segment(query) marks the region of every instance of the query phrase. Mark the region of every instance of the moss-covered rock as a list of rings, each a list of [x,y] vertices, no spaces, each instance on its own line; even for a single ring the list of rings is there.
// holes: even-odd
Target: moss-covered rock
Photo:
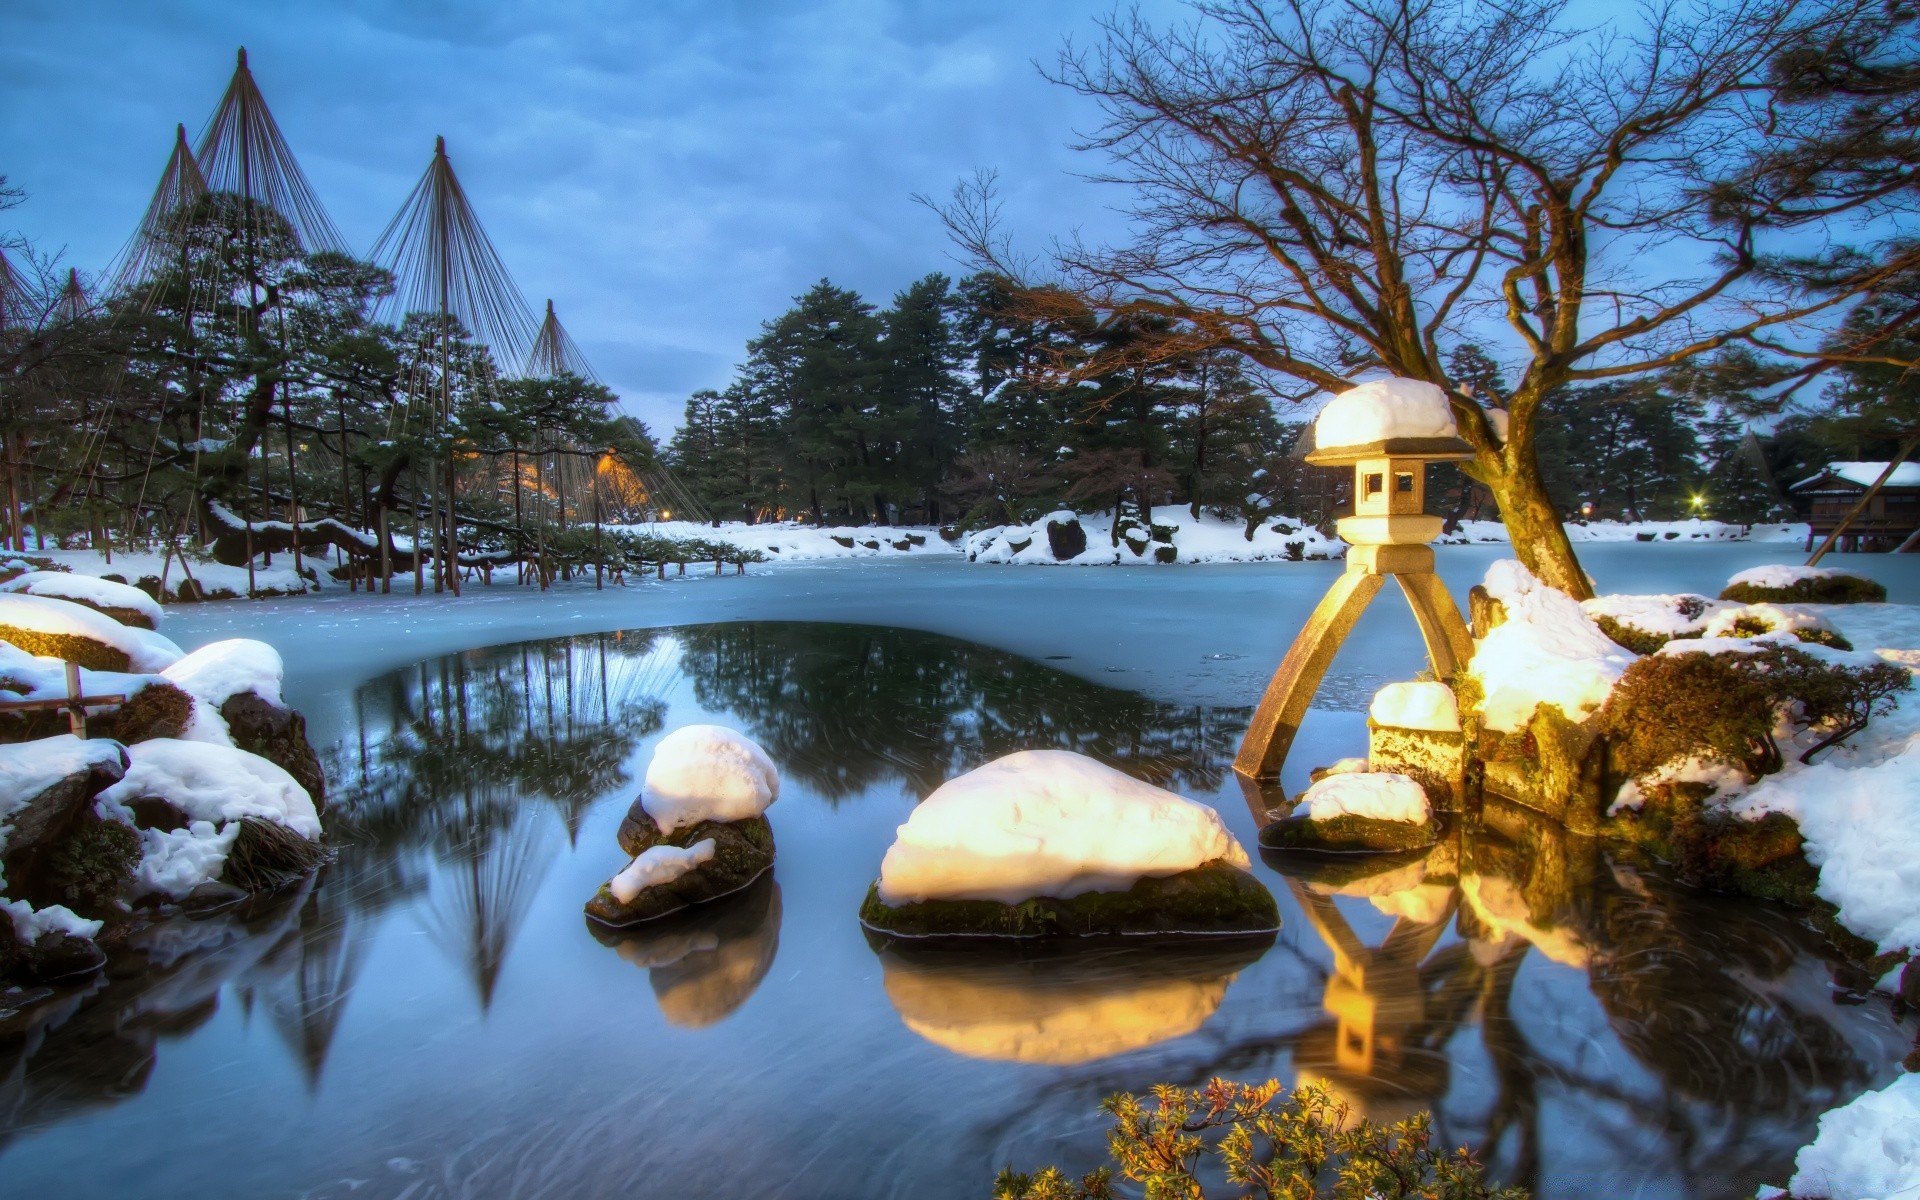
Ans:
[[[1035,897],[1013,905],[991,900],[930,900],[894,906],[880,900],[877,883],[871,886],[859,914],[862,924],[872,931],[900,937],[996,937],[1041,938],[1134,934],[1243,935],[1278,930],[1281,921],[1273,897],[1254,876],[1219,859],[1174,875],[1140,879],[1125,891],[1085,893],[1071,898]]]
[[[1481,729],[1477,738],[1484,790],[1557,820],[1576,833],[1597,833],[1612,795],[1607,774],[1608,748],[1597,720],[1571,721],[1557,705],[1541,704],[1523,730],[1508,734]]]
[[[121,822],[102,819],[88,813],[68,835],[51,848],[40,870],[37,890],[45,895],[35,905],[61,904],[84,918],[113,921],[124,915],[117,902],[130,883],[141,856],[141,845],[137,834]]]
[[[1617,847],[1671,865],[1683,881],[1712,890],[1770,900],[1799,907],[1814,905],[1818,871],[1803,856],[1804,840],[1796,824],[1784,814],[1769,814],[1757,822],[1734,816],[1709,803],[1712,785],[1698,782],[1669,781],[1646,787],[1640,808],[1609,820],[1604,833]]]
[[[1366,854],[1417,851],[1433,845],[1439,838],[1439,827],[1435,822],[1389,821],[1343,814],[1329,819],[1313,820],[1303,815],[1292,816],[1269,824],[1261,830],[1260,843],[1263,849],[1306,851],[1336,854]]]
[[[1800,579],[1787,586],[1764,586],[1745,582],[1732,584],[1722,591],[1719,598],[1748,604],[1766,602],[1855,604],[1886,602],[1887,594],[1884,586],[1872,580],[1848,574],[1836,573],[1822,576]]]
[[[13,813],[7,825],[4,864],[7,897],[26,900],[38,907],[64,903],[80,912],[80,906],[69,902],[79,895],[90,895],[98,888],[117,893],[118,884],[100,879],[117,876],[121,883],[131,874],[123,875],[113,866],[115,834],[98,830],[105,823],[93,813],[93,802],[98,794],[124,777],[127,761],[124,751],[108,743],[92,743],[109,749],[89,765],[48,785]]]
[[[58,658],[91,670],[121,672],[129,670],[129,657],[119,649],[80,635],[42,632],[0,623],[0,641],[8,642],[30,654]]]
[[[609,886],[603,884],[585,906],[586,915],[608,926],[622,927],[658,919],[699,904],[741,891],[771,869],[776,852],[771,826],[763,816],[734,822],[705,821],[664,834],[637,799],[620,826],[618,838],[622,850],[634,857],[657,845],[686,848],[711,837],[715,844],[714,858],[675,879],[643,890],[626,904],[614,897]]]

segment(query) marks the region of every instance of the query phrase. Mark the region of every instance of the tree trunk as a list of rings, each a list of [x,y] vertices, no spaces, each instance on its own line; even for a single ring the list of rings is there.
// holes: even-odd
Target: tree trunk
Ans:
[[[1539,471],[1531,446],[1520,448],[1509,442],[1498,456],[1481,455],[1473,462],[1473,474],[1492,490],[1517,559],[1540,580],[1578,600],[1591,599],[1595,592],[1579,562]],[[1491,456],[1500,467],[1489,471],[1486,461]]]

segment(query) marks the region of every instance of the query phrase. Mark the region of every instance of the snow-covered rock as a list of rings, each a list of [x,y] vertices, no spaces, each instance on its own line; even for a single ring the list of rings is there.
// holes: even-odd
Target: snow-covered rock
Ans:
[[[642,803],[663,834],[708,820],[737,821],[761,815],[778,798],[780,783],[776,768],[763,749],[742,734],[722,726],[700,724],[678,728],[658,741],[645,777]]]
[[[945,783],[917,806],[883,859],[878,889],[880,899],[891,906],[935,899],[985,899],[1013,905],[1031,897],[1069,898],[1090,892],[1123,890],[1141,878],[1170,876],[1218,860],[1245,870],[1250,860],[1214,809],[1137,780],[1084,756],[1061,750],[1035,750],[1011,754]]]
[[[1840,921],[1850,930],[1876,944],[1882,952],[1920,948],[1920,830],[1920,733],[1913,733],[1894,755],[1866,765],[1848,765],[1844,757],[1804,766],[1794,761],[1781,773],[1767,776],[1727,805],[1735,815],[1756,820],[1770,812],[1784,813],[1794,820],[1806,841],[1802,852],[1821,873],[1815,893],[1837,906]],[[1872,753],[1871,745],[1855,751]]]
[[[1412,681],[1387,684],[1372,699],[1369,710],[1370,719],[1380,726],[1438,732],[1458,732],[1460,727],[1457,702],[1451,687],[1436,681]]]
[[[0,592],[0,625],[47,636],[78,638],[97,643],[125,656],[130,670],[137,672],[158,672],[182,658],[181,648],[160,634],[122,624],[84,605],[48,597]]]
[[[684,848],[662,844],[653,846],[635,857],[630,864],[612,879],[608,886],[613,896],[623,904],[630,904],[645,889],[674,881],[715,858],[716,841],[709,837]]]
[[[31,571],[0,584],[0,592],[48,597],[82,603],[100,610],[120,610],[139,615],[149,628],[157,627],[162,618],[162,611],[158,603],[137,587],[63,571]]]
[[[1843,578],[1852,574],[1844,570],[1782,563],[1778,564],[1767,564],[1743,570],[1730,577],[1728,581],[1729,586],[1744,584],[1762,588],[1787,589],[1804,582]]]
[[[184,691],[216,709],[236,694],[251,692],[271,704],[280,706],[284,667],[280,653],[267,643],[251,639],[238,638],[216,641],[190,652],[163,670],[161,674]]]
[[[1424,787],[1408,776],[1391,772],[1368,771],[1329,775],[1314,783],[1303,796],[1298,810],[1314,821],[1326,821],[1345,816],[1391,822],[1424,823],[1431,819],[1431,809]]]
[[[1542,583],[1516,560],[1503,560],[1490,566],[1484,582],[1488,592],[1504,606],[1507,620],[1478,641],[1469,669],[1482,686],[1482,717],[1489,729],[1510,733],[1524,727],[1540,704],[1557,704],[1569,719],[1578,721],[1605,702],[1612,688],[1636,656],[1610,640],[1577,601]]]
[[[1321,412],[1315,422],[1315,449],[1322,451],[1370,444],[1389,439],[1430,439],[1458,437],[1457,426],[1445,393],[1434,384],[1403,378],[1390,378],[1366,382],[1336,396]]]
[[[1866,1093],[1820,1117],[1817,1138],[1796,1155],[1796,1171],[1788,1186],[1790,1195],[1828,1200],[1904,1200],[1920,1193],[1920,1074],[1908,1073],[1879,1091]]]
[[[1195,519],[1187,506],[1171,505],[1155,507],[1150,523],[1171,531],[1169,542],[1151,542],[1148,529],[1135,526],[1138,550],[1124,538],[1119,546],[1112,544],[1113,517],[1109,513],[1079,514],[1076,519],[1085,536],[1085,549],[1070,558],[1058,558],[1050,531],[1060,512],[1032,526],[1000,526],[974,532],[963,539],[962,548],[972,562],[987,564],[1099,566],[1116,565],[1153,565],[1163,562],[1155,550],[1171,546],[1173,564],[1273,561],[1313,561],[1339,558],[1345,553],[1345,542],[1326,537],[1298,520],[1276,517],[1260,523],[1249,540],[1243,523],[1206,514]]]
[[[191,820],[224,823],[250,818],[275,822],[309,839],[320,837],[320,822],[309,795],[288,772],[263,758],[235,748],[174,739],[154,739],[127,747],[130,764],[125,777],[100,795],[102,806],[109,807],[144,796],[164,799]]]
[[[117,770],[122,766],[125,752],[119,744],[110,740],[83,740],[69,733],[25,742],[0,745],[0,851],[7,845],[7,829],[14,815],[36,797],[64,779],[102,768]]]

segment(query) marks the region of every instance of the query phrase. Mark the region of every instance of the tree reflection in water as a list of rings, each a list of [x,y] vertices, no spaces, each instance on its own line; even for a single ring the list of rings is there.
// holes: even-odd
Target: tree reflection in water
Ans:
[[[763,622],[690,627],[672,631],[684,648],[683,669],[702,708],[736,715],[787,774],[834,803],[896,779],[921,798],[951,777],[1005,754],[1032,748],[1073,749],[1149,782],[1194,795],[1218,790],[1251,710],[1164,704],[1130,692],[1103,687],[996,650],[934,634],[866,626]]]
[[[1288,925],[1273,946],[980,959],[866,947],[852,919],[790,875],[673,921],[597,937],[648,976],[657,1010],[699,1059],[759,1071],[771,1104],[790,1078],[811,1102],[844,1113],[843,1134],[948,1155],[940,1189],[977,1194],[1000,1163],[1037,1163],[1032,1130],[1080,1130],[1098,1153],[1091,1113],[1106,1092],[1210,1078],[1322,1080],[1377,1119],[1434,1108],[1443,1142],[1474,1146],[1511,1182],[1550,1185],[1574,1155],[1696,1195],[1747,1195],[1811,1135],[1816,1114],[1886,1077],[1904,1046],[1885,1016],[1831,1004],[1828,953],[1795,913],[1700,895],[1611,863],[1597,845],[1521,813],[1496,810],[1425,854],[1366,860],[1271,857],[1256,869],[1281,897]],[[581,938],[577,897],[534,895],[595,813],[623,810],[638,788],[628,765],[667,719],[735,722],[769,750],[790,786],[776,821],[813,833],[787,847],[821,846],[899,819],[901,791],[916,797],[989,758],[1024,748],[1067,747],[1228,809],[1229,763],[1247,712],[1168,704],[1106,688],[992,650],[914,631],[759,622],[578,637],[479,650],[429,661],[357,688],[353,731],[328,753],[334,861],[304,885],[224,911],[170,921],[132,937],[103,978],[0,1022],[0,1151],[17,1136],[141,1096],[162,1047],[206,1027],[224,999],[258,1014],[317,1094],[332,1050],[381,1016],[346,1019],[378,926],[405,921],[439,947],[403,969],[455,979],[502,1043],[535,1036],[564,1051],[571,1029],[525,1027],[546,1017],[496,991],[514,943],[537,911],[542,939]],[[444,1147],[446,1176],[476,1195],[506,1194],[531,1172],[563,1195],[592,1193],[595,1169],[628,1184],[634,1109],[581,1080],[580,1108],[528,1113],[507,1092],[476,1102],[471,1145]],[[788,979],[785,1004],[801,1000],[837,1037],[793,1041],[787,1009],[746,1003],[770,978]],[[905,1141],[890,1132],[904,1090],[938,1088],[940,1125]],[[687,1151],[752,1167],[749,1147]],[[660,1178],[662,1188],[698,1191],[698,1174]],[[337,1067],[344,1089],[376,1086]],[[783,906],[796,914],[782,948]],[[564,974],[550,988],[590,987]]]

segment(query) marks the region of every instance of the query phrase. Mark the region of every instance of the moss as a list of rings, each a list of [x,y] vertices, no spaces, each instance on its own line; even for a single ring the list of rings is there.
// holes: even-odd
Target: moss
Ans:
[[[1263,848],[1348,853],[1398,852],[1425,848],[1437,841],[1438,829],[1433,822],[1404,822],[1379,820],[1347,815],[1324,820],[1311,820],[1299,815],[1271,823],[1261,830],[1260,841]]]
[[[92,919],[110,918],[120,914],[116,901],[130,881],[142,853],[138,834],[119,822],[90,816],[49,850],[41,876],[42,887],[79,915]]]
[[[148,684],[117,709],[91,722],[98,734],[128,744],[160,738],[180,738],[191,721],[193,702],[189,695],[174,685],[156,682]]]
[[[76,663],[89,670],[124,672],[129,670],[130,663],[126,654],[119,650],[88,638],[75,635],[45,633],[0,623],[0,641],[9,642],[29,654],[53,657]]]
[[[1615,643],[1637,654],[1650,655],[1655,653],[1670,640],[1681,639],[1696,639],[1702,636],[1700,632],[1693,632],[1669,635],[1650,632],[1621,622],[1610,616],[1601,615],[1594,617],[1600,629]]]
[[[1884,585],[1858,576],[1841,574],[1832,576],[1802,579],[1787,587],[1765,587],[1748,583],[1732,584],[1722,591],[1719,598],[1748,604],[1764,602],[1853,604],[1886,602],[1887,594]]]
[[[871,886],[859,913],[862,924],[873,931],[905,937],[998,937],[1041,938],[1160,933],[1213,935],[1263,933],[1279,928],[1280,917],[1272,895],[1252,874],[1216,859],[1197,868],[1166,877],[1140,879],[1125,891],[1088,893],[1065,899],[1041,896],[1010,905],[990,900],[930,900],[894,906],[881,901],[876,884]]]

